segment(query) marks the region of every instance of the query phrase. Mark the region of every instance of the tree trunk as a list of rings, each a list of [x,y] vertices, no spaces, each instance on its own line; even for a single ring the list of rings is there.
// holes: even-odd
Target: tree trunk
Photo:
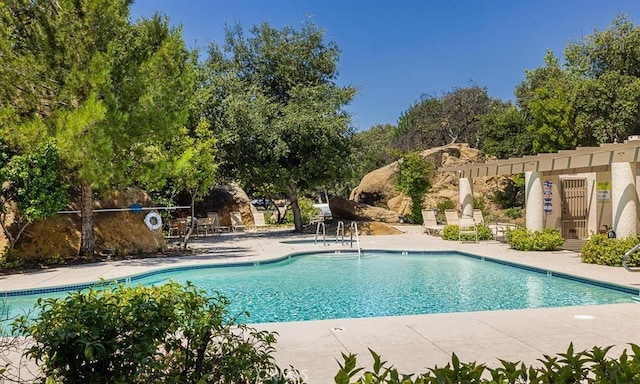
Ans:
[[[81,242],[79,251],[79,255],[84,256],[93,256],[95,244],[95,240],[93,224],[93,194],[91,184],[84,180],[81,184]]]
[[[300,208],[298,202],[298,193],[296,185],[289,185],[288,187],[291,204],[293,215],[295,228],[295,232],[301,233],[303,230],[303,225],[301,213]]]

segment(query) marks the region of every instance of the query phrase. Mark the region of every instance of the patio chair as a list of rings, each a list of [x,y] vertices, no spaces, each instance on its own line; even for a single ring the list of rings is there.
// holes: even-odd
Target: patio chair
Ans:
[[[476,223],[473,217],[464,216],[460,218],[458,223],[459,229],[459,239],[460,243],[464,242],[473,241],[474,243],[478,243],[478,239]],[[471,240],[466,240],[466,235],[470,235]]]
[[[479,209],[474,209],[473,212],[473,219],[475,220],[476,224],[484,224],[484,219],[482,211]]]
[[[423,225],[425,229],[425,233],[432,235],[441,235],[445,225],[438,225],[435,214],[433,210],[426,210],[422,210]]]
[[[245,230],[246,226],[243,224],[242,217],[240,212],[230,212],[231,228],[231,230],[235,232],[237,230]]]
[[[268,226],[265,222],[265,218],[264,213],[259,211],[252,205],[251,207],[251,211],[254,221],[254,226],[256,230],[262,229],[266,229],[269,227]]]
[[[169,237],[173,237],[174,236],[178,237],[183,235],[186,234],[187,222],[185,218],[178,218],[180,219],[173,220],[170,225],[169,232]]]
[[[446,209],[445,212],[446,224],[449,225],[458,225],[460,220],[457,211],[453,209]]]
[[[207,212],[207,217],[212,221],[211,228],[212,233],[221,233],[223,230],[228,231],[230,227],[226,226],[221,226],[220,223],[220,218],[217,212]]]

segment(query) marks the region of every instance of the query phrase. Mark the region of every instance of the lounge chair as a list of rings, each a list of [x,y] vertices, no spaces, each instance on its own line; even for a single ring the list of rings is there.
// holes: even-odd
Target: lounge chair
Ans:
[[[473,212],[473,219],[475,220],[476,224],[484,224],[484,220],[482,211],[478,209],[474,209]]]
[[[246,226],[243,224],[242,217],[240,212],[230,212],[231,228],[232,231],[241,230],[245,230]]]
[[[461,243],[470,240],[463,239],[464,235],[471,235],[471,241],[478,243],[478,239],[476,223],[473,217],[464,216],[459,219],[458,227],[459,225],[459,240]]]
[[[254,227],[256,230],[269,228],[268,227],[268,226],[265,222],[265,218],[264,213],[259,211],[252,205],[251,207],[251,211],[254,221]]]
[[[435,214],[433,210],[422,210],[423,225],[425,229],[425,232],[431,235],[441,235],[445,225],[438,225]]]
[[[446,209],[445,212],[446,224],[449,225],[458,225],[459,223],[459,217],[457,211],[452,209]]]
[[[207,217],[212,221],[211,228],[212,233],[221,233],[223,230],[228,231],[230,227],[226,226],[221,226],[220,223],[220,218],[217,212],[207,212]]]

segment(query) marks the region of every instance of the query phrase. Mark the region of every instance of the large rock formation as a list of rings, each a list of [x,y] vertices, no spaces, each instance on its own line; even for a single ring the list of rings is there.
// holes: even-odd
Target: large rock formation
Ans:
[[[105,249],[109,249],[117,253],[128,254],[133,254],[145,252],[156,252],[166,246],[165,242],[161,233],[149,230],[143,221],[148,211],[137,212],[126,211],[122,212],[94,212],[94,226],[96,246],[96,252],[100,252]],[[58,214],[46,220],[35,222],[26,229],[16,246],[15,253],[27,259],[37,259],[58,256],[71,256],[76,255],[80,242],[80,214]],[[94,209],[109,208],[127,208],[132,204],[139,204],[145,207],[153,207],[154,205],[149,196],[142,190],[135,188],[131,188],[121,191],[112,191],[94,203]]]
[[[394,181],[399,168],[397,161],[371,172],[363,177],[360,184],[351,192],[350,199],[355,202],[384,208],[405,216],[410,214],[411,200],[394,189]],[[470,147],[465,143],[454,143],[446,146],[428,149],[422,152],[423,157],[437,167],[480,162],[486,161],[484,155],[478,150]],[[436,173],[432,180],[432,186],[423,203],[428,207],[434,207],[441,201],[448,199],[458,201],[458,177],[451,173]],[[486,194],[496,185],[495,179],[484,183],[474,183],[474,194]]]
[[[207,212],[217,212],[220,218],[220,224],[223,226],[230,226],[230,212],[240,212],[243,220],[243,224],[247,226],[253,226],[254,220],[251,211],[251,204],[248,196],[239,185],[232,183],[232,184],[217,187],[213,189],[207,197],[200,202],[196,204],[196,216],[201,217],[206,217]]]
[[[329,198],[329,204],[333,217],[337,219],[368,221],[372,221],[388,223],[400,223],[400,215],[396,212],[382,208],[371,206],[363,203],[359,203],[337,197]]]

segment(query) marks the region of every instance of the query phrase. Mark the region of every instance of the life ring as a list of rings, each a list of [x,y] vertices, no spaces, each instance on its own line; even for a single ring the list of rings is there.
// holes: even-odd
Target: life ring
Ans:
[[[160,216],[157,212],[149,212],[145,217],[144,221],[146,225],[150,230],[155,231],[159,229],[163,226],[162,220]]]

